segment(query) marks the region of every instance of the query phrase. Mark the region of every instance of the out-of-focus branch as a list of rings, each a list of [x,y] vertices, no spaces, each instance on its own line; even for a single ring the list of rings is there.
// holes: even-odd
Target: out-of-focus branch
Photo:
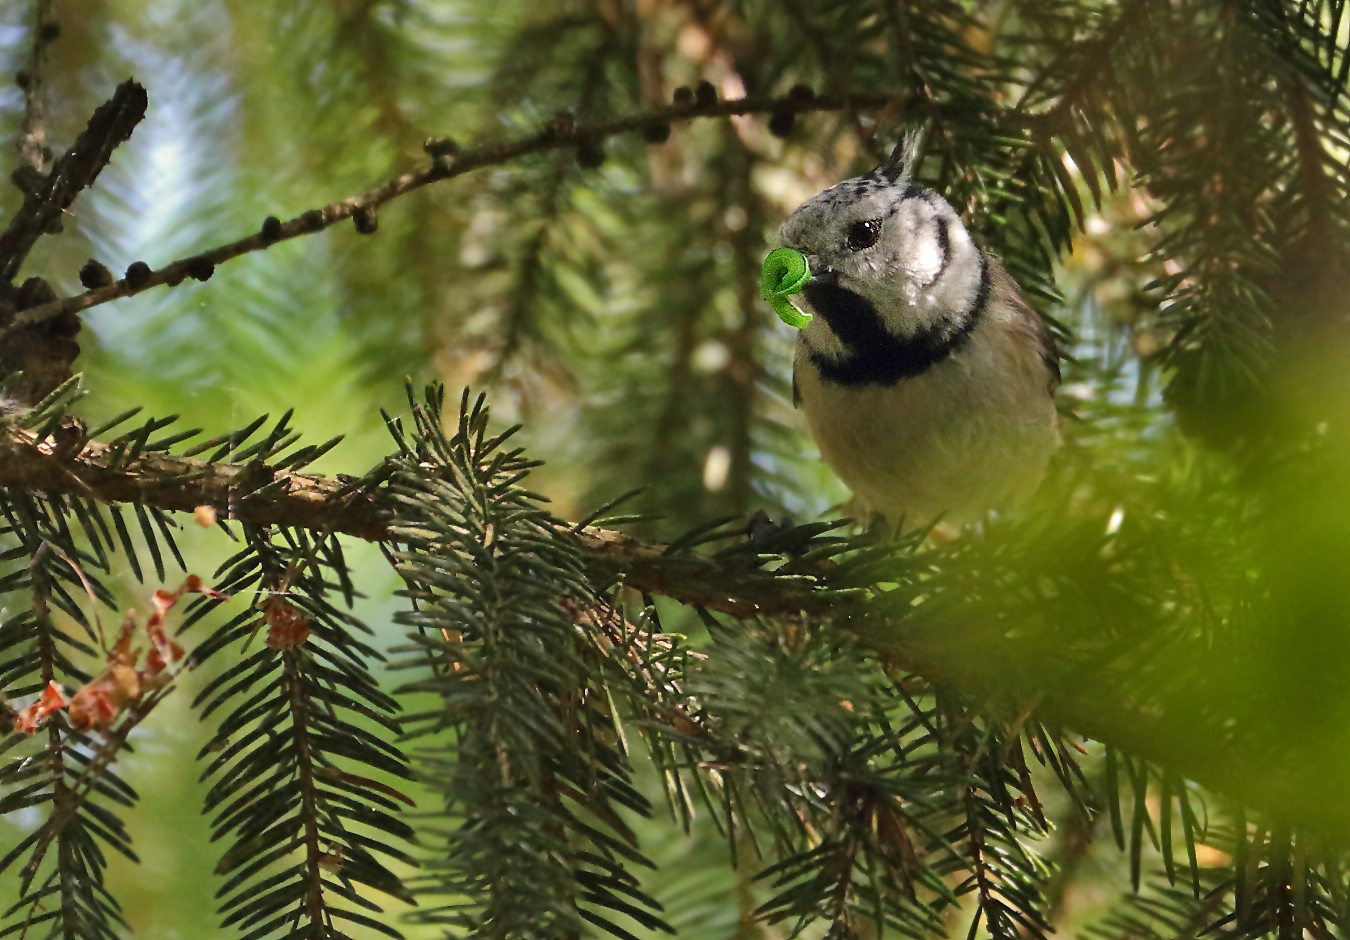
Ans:
[[[47,50],[59,35],[59,24],[55,21],[55,0],[35,0],[29,56],[21,72],[15,78],[24,93],[25,111],[19,137],[16,144],[21,164],[41,173],[51,156],[45,137],[45,109],[44,90]]]
[[[14,173],[14,181],[25,192],[25,200],[0,237],[0,281],[11,282],[35,243],[43,234],[59,230],[62,216],[82,190],[91,185],[108,162],[114,149],[128,138],[147,110],[146,90],[136,82],[129,80],[119,85],[112,97],[97,109],[70,149],[57,160],[49,174],[45,175],[31,167]],[[48,316],[14,321],[4,334],[59,316],[62,310]]]
[[[449,141],[428,140],[427,150],[434,155],[429,164],[395,178],[379,186],[324,207],[309,210],[285,222],[269,218],[255,234],[151,270],[139,262],[128,270],[128,276],[110,285],[22,311],[0,335],[2,341],[13,331],[164,285],[174,286],[189,277],[204,279],[210,276],[216,265],[285,240],[316,233],[352,217],[361,232],[374,232],[377,207],[426,185],[550,150],[577,149],[593,153],[606,139],[625,133],[642,131],[680,120],[752,114],[807,113],[892,105],[905,96],[897,94],[759,97],[755,96],[726,101],[691,99],[688,104],[677,104],[609,120],[581,123],[558,117],[530,136],[459,150]]]
[[[31,277],[18,287],[12,283],[39,237],[62,230],[63,216],[81,191],[90,186],[107,164],[115,148],[127,139],[146,112],[147,100],[145,89],[130,79],[118,87],[111,99],[98,108],[70,149],[53,164],[49,174],[40,170],[50,156],[42,140],[41,71],[35,64],[59,31],[51,20],[51,3],[39,3],[30,69],[22,75],[29,104],[20,149],[24,159],[11,176],[12,181],[24,194],[24,200],[0,236],[0,377],[22,373],[22,380],[10,384],[8,393],[22,402],[34,405],[70,376],[70,368],[80,349],[74,339],[82,324],[73,313],[41,318],[28,325],[15,323],[24,311],[56,302],[56,293],[41,277]]]

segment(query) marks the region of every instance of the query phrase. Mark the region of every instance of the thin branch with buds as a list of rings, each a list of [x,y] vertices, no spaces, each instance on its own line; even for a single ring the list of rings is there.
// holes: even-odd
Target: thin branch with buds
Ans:
[[[820,96],[748,97],[732,100],[677,104],[609,120],[578,123],[568,117],[554,118],[535,134],[460,150],[449,140],[429,140],[426,146],[431,162],[369,190],[328,205],[306,211],[285,222],[269,217],[257,233],[153,269],[137,262],[123,279],[75,296],[35,306],[20,312],[8,328],[0,331],[0,342],[11,332],[164,285],[174,286],[188,278],[207,279],[217,265],[290,239],[313,234],[352,218],[361,232],[374,232],[377,207],[424,186],[547,151],[596,147],[609,138],[684,120],[754,114],[797,114],[894,105],[905,97],[903,93],[849,96]]]

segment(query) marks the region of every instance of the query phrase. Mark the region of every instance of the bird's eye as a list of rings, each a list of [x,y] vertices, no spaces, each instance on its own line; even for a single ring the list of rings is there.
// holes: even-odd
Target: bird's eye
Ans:
[[[849,229],[846,240],[847,248],[851,251],[860,251],[870,247],[875,244],[879,237],[881,228],[881,220],[866,220],[854,223]]]

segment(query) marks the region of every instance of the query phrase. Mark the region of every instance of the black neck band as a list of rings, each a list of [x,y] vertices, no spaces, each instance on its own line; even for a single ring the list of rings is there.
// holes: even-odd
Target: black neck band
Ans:
[[[981,272],[978,290],[969,308],[961,314],[959,320],[939,324],[908,338],[897,337],[887,331],[880,316],[870,301],[853,291],[826,283],[808,282],[803,291],[813,310],[823,317],[846,351],[842,357],[834,358],[812,351],[809,359],[825,380],[844,386],[887,385],[922,374],[948,358],[968,341],[970,334],[983,317],[991,293],[991,276],[989,262],[981,256]]]

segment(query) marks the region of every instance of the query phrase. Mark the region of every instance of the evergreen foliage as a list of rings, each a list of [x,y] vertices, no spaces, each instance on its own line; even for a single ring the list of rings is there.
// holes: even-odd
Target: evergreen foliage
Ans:
[[[1348,544],[1344,304],[1350,245],[1350,20],[1342,0],[534,0],[205,5],[172,0],[79,12],[37,0],[0,10],[0,69],[22,77],[0,96],[0,133],[19,156],[0,201],[0,379],[0,679],[9,725],[0,747],[0,937],[113,938],[138,929],[248,937],[993,937],[1337,936],[1350,909],[1350,733],[1343,571]],[[869,536],[829,510],[846,496],[822,468],[789,403],[790,338],[758,299],[758,269],[777,222],[806,196],[874,164],[906,128],[923,132],[918,178],[944,193],[1066,342],[1063,442],[1039,501],[1021,518],[988,520],[952,540]],[[210,833],[147,839],[151,822],[188,798]],[[203,790],[163,770],[185,741],[197,755]],[[175,889],[163,853],[202,882]],[[487,386],[446,409],[445,388]],[[301,444],[315,425],[348,438]]]
[[[441,739],[422,748],[422,764],[444,793],[444,813],[457,821],[424,888],[462,900],[420,913],[421,918],[486,938],[578,936],[584,921],[610,926],[598,909],[626,912],[648,925],[664,926],[626,866],[651,864],[635,849],[636,839],[618,811],[622,806],[645,815],[648,802],[633,788],[604,683],[603,636],[586,614],[596,603],[575,550],[535,496],[518,486],[532,464],[502,445],[511,432],[487,438],[488,415],[481,396],[470,409],[466,394],[453,437],[443,430],[441,391],[433,388],[421,404],[412,401],[414,430],[406,439],[400,422],[390,422],[400,450],[387,466],[389,492],[409,509],[390,533],[398,547],[391,555],[414,608],[399,619],[415,630],[417,656],[403,665],[431,674],[406,688],[436,694],[441,706],[415,718],[419,733]]]

